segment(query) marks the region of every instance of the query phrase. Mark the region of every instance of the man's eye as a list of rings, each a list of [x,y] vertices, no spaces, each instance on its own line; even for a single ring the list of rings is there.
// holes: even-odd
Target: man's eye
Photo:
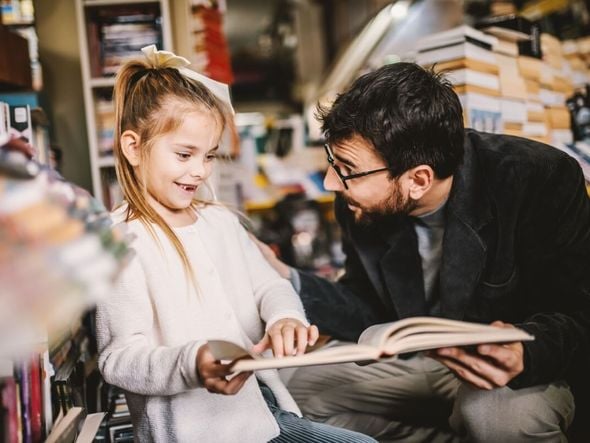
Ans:
[[[349,166],[345,165],[340,165],[339,168],[342,175],[347,176],[352,174],[351,168]]]
[[[188,153],[182,152],[176,152],[177,157],[182,160],[186,160],[190,158],[192,156]]]

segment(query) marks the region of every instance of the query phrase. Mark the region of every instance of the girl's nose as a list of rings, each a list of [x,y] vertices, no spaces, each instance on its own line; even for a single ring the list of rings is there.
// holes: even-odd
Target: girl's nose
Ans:
[[[189,171],[189,175],[193,177],[203,177],[205,173],[205,167],[204,162],[196,159],[192,163]]]

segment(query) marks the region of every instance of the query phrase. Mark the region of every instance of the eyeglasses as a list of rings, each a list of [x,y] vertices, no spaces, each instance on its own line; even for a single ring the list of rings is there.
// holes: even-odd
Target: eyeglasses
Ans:
[[[387,167],[380,168],[364,172],[347,175],[343,175],[338,165],[335,164],[334,156],[329,145],[325,143],[324,147],[327,155],[327,159],[330,165],[337,175],[342,183],[345,189],[348,190],[347,181],[353,179],[362,177],[376,173],[388,170]]]

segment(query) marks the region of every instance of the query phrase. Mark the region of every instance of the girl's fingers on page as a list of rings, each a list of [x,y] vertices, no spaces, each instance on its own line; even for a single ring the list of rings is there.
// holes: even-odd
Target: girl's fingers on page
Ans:
[[[280,329],[272,329],[267,333],[269,334],[274,356],[278,357],[282,357],[284,355],[283,338],[282,333]]]
[[[252,352],[257,353],[261,353],[265,351],[270,345],[270,337],[268,333],[265,333],[264,337],[256,344],[252,347]]]
[[[292,356],[294,351],[295,329],[291,324],[285,324],[282,328],[283,348],[285,356]]]
[[[319,331],[317,327],[318,326],[312,325],[308,328],[308,344],[311,346],[315,345],[319,337]]]
[[[297,327],[296,331],[297,339],[297,355],[301,355],[305,353],[305,350],[307,346],[308,340],[308,329],[302,325]]]

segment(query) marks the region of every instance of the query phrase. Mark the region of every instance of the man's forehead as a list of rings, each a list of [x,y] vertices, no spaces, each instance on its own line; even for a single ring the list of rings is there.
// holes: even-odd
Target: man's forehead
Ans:
[[[330,145],[331,148],[335,156],[345,156],[348,158],[360,158],[358,159],[374,157],[377,153],[372,143],[362,137],[357,135],[350,136],[351,137],[337,141]]]

